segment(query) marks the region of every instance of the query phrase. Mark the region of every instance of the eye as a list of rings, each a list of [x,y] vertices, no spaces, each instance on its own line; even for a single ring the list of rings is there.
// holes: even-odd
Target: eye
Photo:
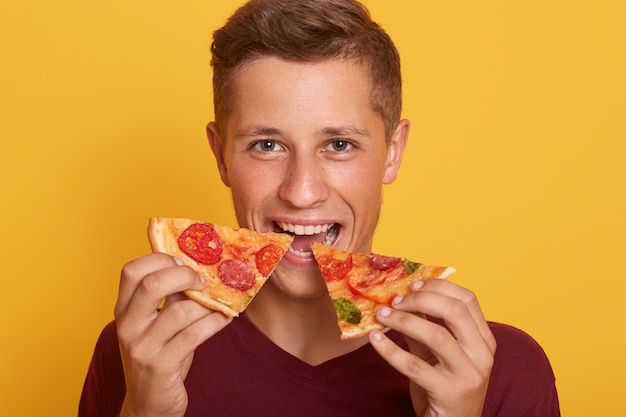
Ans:
[[[341,139],[337,139],[330,142],[327,147],[326,150],[331,150],[335,152],[344,152],[352,148],[353,144],[350,142],[346,140]]]
[[[278,150],[279,146],[274,140],[266,139],[259,141],[254,144],[254,149],[264,152],[271,152],[277,150]]]

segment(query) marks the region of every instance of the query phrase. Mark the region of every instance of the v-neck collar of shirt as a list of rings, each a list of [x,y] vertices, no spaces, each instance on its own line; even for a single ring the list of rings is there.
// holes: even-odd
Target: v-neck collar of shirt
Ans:
[[[306,380],[313,381],[323,378],[331,377],[338,372],[342,372],[347,368],[354,366],[363,365],[365,361],[376,360],[380,359],[377,353],[369,343],[349,353],[339,356],[317,365],[311,365],[284,350],[277,345],[256,327],[250,320],[244,312],[238,317],[231,324],[242,339],[253,349],[267,360],[271,361],[276,365]]]

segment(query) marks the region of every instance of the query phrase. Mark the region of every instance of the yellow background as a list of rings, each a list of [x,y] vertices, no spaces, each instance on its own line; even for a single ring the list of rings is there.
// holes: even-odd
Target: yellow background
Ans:
[[[626,148],[625,15],[621,1],[490,1],[368,0],[371,11],[396,40],[404,59],[405,117],[412,119],[411,140],[398,182],[388,187],[375,250],[427,262],[452,264],[459,270],[454,280],[476,291],[490,320],[506,322],[525,329],[543,345],[555,368],[564,416],[613,416],[626,414],[623,397],[626,368],[625,179]],[[98,331],[111,319],[120,267],[127,261],[148,252],[145,229],[148,216],[184,216],[235,225],[227,190],[221,185],[204,136],[204,124],[212,118],[209,57],[210,35],[240,2],[139,0],[121,1],[35,0],[0,4],[0,208],[2,300],[0,304],[0,402],[3,416],[73,416]]]

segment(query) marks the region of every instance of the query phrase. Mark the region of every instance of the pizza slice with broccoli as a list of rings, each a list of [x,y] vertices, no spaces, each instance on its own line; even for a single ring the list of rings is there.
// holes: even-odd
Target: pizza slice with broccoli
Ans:
[[[337,320],[342,340],[363,336],[375,329],[380,329],[384,327],[376,321],[375,314],[378,307],[391,304],[392,298],[409,293],[412,282],[422,279],[446,278],[455,272],[454,268],[442,266],[431,266],[410,261],[405,259],[374,254],[369,255],[350,252],[334,247],[318,243],[311,243],[312,251],[321,271],[337,314]]]

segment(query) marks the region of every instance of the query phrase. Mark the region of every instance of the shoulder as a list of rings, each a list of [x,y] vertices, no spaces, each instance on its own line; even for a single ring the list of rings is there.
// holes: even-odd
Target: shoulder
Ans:
[[[104,327],[99,336],[97,344],[97,348],[105,352],[110,352],[119,353],[119,348],[117,334],[116,325],[115,321],[111,321]]]
[[[112,321],[103,328],[97,340],[93,353],[91,367],[102,368],[106,369],[110,366],[118,364],[121,366],[121,358],[120,354],[115,321]],[[115,370],[119,367],[114,366]]]
[[[531,416],[535,415],[558,416],[558,402],[555,385],[555,377],[548,358],[540,345],[527,333],[517,328],[503,324],[490,322],[489,325],[496,340],[497,345],[491,377],[485,407],[486,415],[508,415]],[[542,414],[536,414],[539,407],[543,409]],[[505,414],[510,411],[516,414]]]
[[[115,323],[111,322],[101,332],[95,347],[94,351],[84,383],[79,405],[79,416],[101,416],[118,415],[125,393],[124,373],[120,355]]]
[[[539,364],[543,362],[547,362],[547,357],[544,351],[537,341],[524,331],[509,325],[493,322],[489,322],[489,326],[497,342],[497,347],[496,356],[500,356],[508,358],[515,358],[527,364]]]
[[[536,340],[532,338],[529,334],[519,329],[509,325],[490,322],[489,325],[496,340],[497,344],[494,368],[492,373],[492,377],[501,377],[503,373],[509,374],[514,371],[519,372],[518,376],[531,378],[535,382],[540,376],[544,382],[549,383],[554,382],[554,375],[548,359],[543,349]]]

